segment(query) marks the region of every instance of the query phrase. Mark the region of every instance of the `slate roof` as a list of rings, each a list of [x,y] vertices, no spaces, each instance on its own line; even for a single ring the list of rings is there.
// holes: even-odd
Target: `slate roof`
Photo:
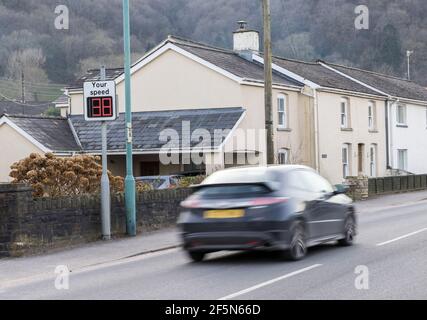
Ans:
[[[169,38],[172,43],[212,64],[221,68],[239,77],[250,80],[254,80],[264,82],[264,69],[263,65],[254,61],[250,61],[240,56],[235,52],[231,50],[222,49],[173,36]],[[302,87],[304,85],[277,72],[273,72],[273,83],[277,84]]]
[[[321,86],[321,87],[338,89],[369,94],[376,95],[381,95],[376,91],[372,90],[333,71],[328,69],[316,62],[307,62],[277,57],[273,57],[273,62],[279,66],[288,70],[304,78]]]
[[[68,104],[69,100],[67,99],[69,99],[67,95],[66,94],[62,94],[62,95],[58,97],[55,101],[54,101],[51,103],[55,105],[62,104],[60,105]]]
[[[174,129],[179,135],[180,140],[184,141],[189,140],[192,132],[197,129],[204,129],[208,130],[212,137],[211,141],[206,143],[210,146],[218,147],[225,137],[214,137],[214,133],[216,129],[231,130],[244,113],[244,109],[239,107],[232,108],[200,109],[148,112],[136,112],[132,114],[133,122],[133,146],[135,150],[142,151],[158,151],[164,146],[166,142],[160,141],[160,133],[166,129]],[[84,151],[89,152],[100,152],[101,148],[101,122],[89,122],[85,121],[83,116],[71,116],[70,119]],[[108,122],[108,149],[118,152],[126,150],[125,143],[126,139],[124,114],[120,114],[119,119],[112,122]],[[190,135],[186,134],[182,134],[183,128],[183,122],[189,121],[190,125]],[[190,145],[192,148],[199,144],[199,141],[192,141]],[[180,148],[179,141],[178,144],[170,144],[170,148]]]
[[[205,44],[189,40],[174,36],[169,36],[167,41],[189,52],[218,67],[239,77],[249,80],[264,81],[264,70],[262,65],[256,62],[252,62],[245,59],[232,50],[228,50],[215,47]],[[76,80],[73,84],[68,87],[70,89],[82,88],[85,81],[98,80],[100,77],[98,69],[88,70],[88,73]],[[283,85],[302,87],[302,84],[277,72],[273,72],[273,83]],[[112,69],[106,69],[106,80],[113,80],[123,74],[123,68],[116,68]]]
[[[76,89],[83,88],[83,83],[87,81],[99,81],[100,79],[100,70],[98,69],[90,69],[92,70],[88,70],[86,74],[76,79],[76,81],[66,88],[71,89]],[[124,73],[124,69],[122,68],[108,68],[110,69],[106,69],[106,80],[113,80],[120,76],[120,75]]]
[[[56,152],[81,151],[81,150],[75,140],[67,119],[59,117],[51,117],[15,115],[6,115],[11,121],[44,146]]]
[[[27,104],[23,104],[14,102],[6,101],[0,101],[0,115],[5,114],[13,114],[36,115],[41,115],[49,108],[50,102],[28,102]]]
[[[365,70],[345,66],[329,63],[325,63],[335,69],[369,85],[392,96],[423,101],[427,101],[427,89],[424,87],[416,83],[403,78],[399,78]]]

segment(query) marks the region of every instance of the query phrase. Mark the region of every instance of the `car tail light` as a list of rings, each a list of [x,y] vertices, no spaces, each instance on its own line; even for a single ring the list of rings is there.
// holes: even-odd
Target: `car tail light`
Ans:
[[[181,202],[180,204],[182,207],[190,209],[197,208],[200,206],[200,201],[196,198],[191,198],[191,197]]]
[[[281,203],[287,202],[288,200],[288,198],[282,197],[260,197],[262,198],[258,198],[251,200],[251,206],[266,206]]]

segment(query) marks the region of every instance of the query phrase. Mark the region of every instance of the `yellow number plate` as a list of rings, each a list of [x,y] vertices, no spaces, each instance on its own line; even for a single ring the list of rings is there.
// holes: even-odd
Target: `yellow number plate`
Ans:
[[[215,219],[234,218],[240,218],[244,216],[245,212],[244,210],[209,210],[204,212],[204,218],[209,219]]]

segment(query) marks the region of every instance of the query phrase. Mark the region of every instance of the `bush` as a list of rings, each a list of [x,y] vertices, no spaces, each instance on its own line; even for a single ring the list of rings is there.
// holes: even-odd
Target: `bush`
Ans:
[[[65,158],[57,157],[50,152],[43,156],[33,153],[28,157],[12,165],[10,176],[14,179],[12,183],[22,183],[29,184],[33,189],[33,197],[56,197],[86,194],[96,194],[100,192],[100,184],[102,173],[102,168],[99,157],[84,155]],[[115,176],[108,172],[112,193],[122,192],[124,188],[124,178]]]
[[[206,177],[207,176],[201,175],[197,175],[199,176],[194,176],[184,177],[180,179],[179,178],[178,187],[183,188],[187,188],[191,186],[192,185],[196,185],[201,183]]]

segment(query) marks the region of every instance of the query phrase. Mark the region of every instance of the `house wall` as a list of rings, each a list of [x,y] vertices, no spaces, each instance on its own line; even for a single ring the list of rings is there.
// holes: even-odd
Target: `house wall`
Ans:
[[[187,109],[196,109],[230,107],[242,107],[246,109],[246,114],[238,129],[251,129],[258,138],[265,126],[264,115],[264,88],[258,86],[242,85],[170,49],[132,75],[132,108],[133,112]],[[297,91],[274,89],[273,94],[275,130],[275,143],[276,151],[281,148],[289,148],[297,154],[296,158],[300,159],[300,163],[312,165],[314,157],[310,146],[312,145],[311,125],[306,122],[311,120],[307,115],[310,111],[310,99],[304,96]],[[290,131],[277,131],[277,97],[278,93],[284,93],[288,96],[289,102]],[[71,94],[71,114],[83,114],[83,94]],[[257,138],[258,143],[253,146],[246,146],[246,149],[260,151],[262,156],[262,163],[265,163],[265,142]],[[124,82],[117,84],[117,90],[120,112],[124,112]],[[236,149],[231,138],[224,147],[224,152],[230,152]],[[252,137],[246,135],[247,141],[253,141]],[[234,136],[238,136],[242,132],[236,132]]]
[[[20,134],[6,123],[2,124],[4,125],[0,125],[0,149],[2,152],[0,159],[0,182],[9,182],[13,179],[9,177],[10,170],[11,172],[10,166],[14,163],[28,156],[32,153],[37,153],[44,154],[44,152],[38,148]]]
[[[416,174],[426,174],[427,172],[427,107],[422,105],[408,104],[402,103],[406,106],[407,126],[399,126],[397,123],[397,104],[393,103],[390,107],[389,121],[390,123],[390,138],[391,162],[390,164],[393,169],[398,169],[398,149],[407,149],[407,158],[408,162],[407,171]]]
[[[385,111],[385,102],[381,100],[331,93],[320,91],[318,95],[319,135],[319,157],[320,173],[333,183],[335,184],[343,182],[342,157],[342,144],[351,144],[350,151],[349,176],[359,175],[358,164],[358,144],[364,144],[363,159],[363,170],[362,174],[369,175],[369,148],[371,144],[376,144],[376,175],[381,176],[385,174],[386,170]],[[351,130],[346,131],[341,129],[340,116],[340,105],[342,97],[348,98],[350,107],[350,124]],[[368,101],[374,101],[376,106],[376,131],[370,131],[368,124]]]

